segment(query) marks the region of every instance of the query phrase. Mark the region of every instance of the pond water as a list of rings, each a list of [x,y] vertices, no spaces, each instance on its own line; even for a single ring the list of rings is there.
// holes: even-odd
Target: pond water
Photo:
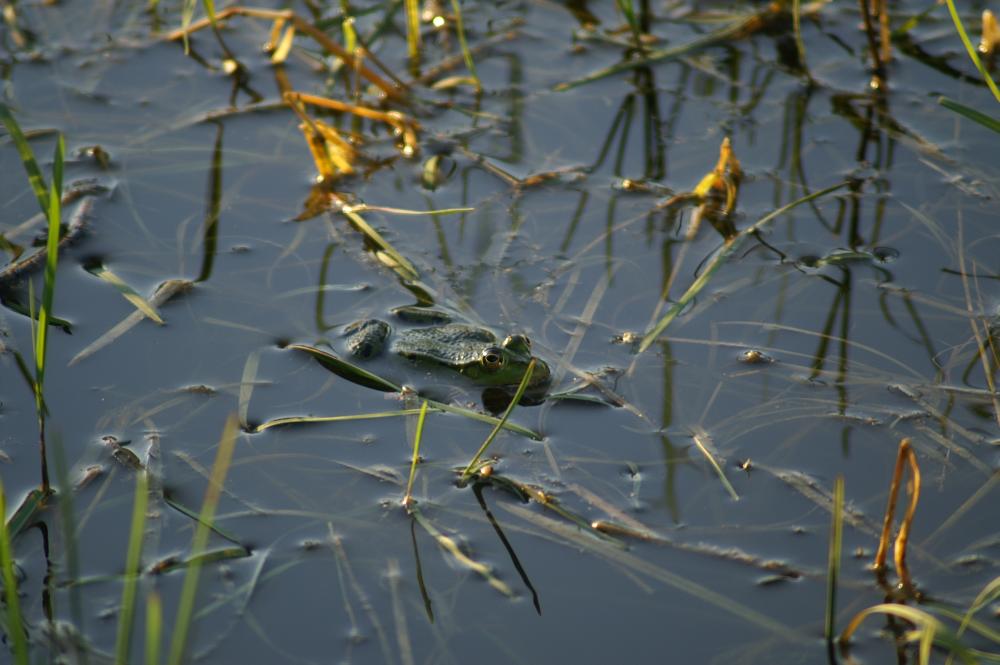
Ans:
[[[997,116],[994,99],[964,52],[944,6],[894,5],[895,44],[881,89],[872,89],[868,46],[855,3],[833,2],[803,8],[804,69],[787,15],[748,35],[721,32],[770,8],[762,3],[647,3],[647,55],[689,44],[691,48],[582,82],[634,52],[631,32],[614,2],[464,2],[461,14],[483,91],[449,77],[468,77],[453,23],[423,25],[422,60],[414,77],[401,2],[281,2],[343,44],[343,9],[348,6],[358,34],[409,89],[387,101],[300,30],[284,63],[261,51],[272,22],[246,15],[230,18],[217,41],[209,29],[192,33],[190,55],[166,34],[181,25],[181,3],[71,1],[17,4],[0,35],[3,93],[48,177],[57,132],[66,137],[65,187],[102,186],[63,209],[91,206],[83,232],[60,253],[54,308],[44,385],[49,469],[59,490],[12,541],[33,662],[107,662],[115,653],[137,472],[112,454],[118,445],[134,452],[150,478],[131,662],[148,662],[146,622],[158,599],[163,612],[161,654],[169,651],[199,512],[227,418],[241,422],[207,548],[184,662],[382,663],[815,662],[845,657],[823,640],[834,480],[843,477],[846,502],[835,630],[893,593],[895,569],[881,586],[871,569],[900,440],[910,436],[923,480],[906,559],[925,611],[962,613],[999,571],[997,394],[1000,256],[997,134],[938,103],[938,94]],[[358,361],[343,355],[343,326],[370,317],[398,323],[390,309],[430,304],[499,334],[524,333],[554,374],[549,398],[520,406],[486,453],[492,474],[462,487],[457,477],[490,432],[481,387],[452,371],[392,358]],[[23,309],[42,292],[43,269],[3,282],[0,315],[0,468],[9,514],[39,482],[39,436],[34,397],[14,357],[31,364],[32,326]],[[402,114],[419,125],[412,155],[384,121],[306,107],[304,112],[354,138],[357,173],[320,184],[299,117],[281,99],[290,90]],[[44,226],[21,227],[38,209],[11,139],[0,135],[0,227],[9,242],[29,246]],[[901,643],[908,624],[874,615],[854,635],[848,656],[870,662],[915,662],[917,647]],[[289,344],[325,349],[409,389],[388,393],[343,378]],[[721,183],[704,210],[684,198],[715,166],[726,137],[741,167],[726,174],[736,207],[727,215]],[[410,513],[402,506],[418,419],[422,396],[466,411],[426,415]],[[414,267],[414,276],[340,213],[344,200]],[[158,304],[163,326],[142,318],[100,267]],[[281,417],[391,415],[261,428]],[[672,310],[677,317],[641,352],[639,340]],[[964,644],[998,651],[987,635],[969,631]],[[985,629],[1000,630],[996,606],[977,615]],[[172,299],[153,297],[168,280],[184,280]],[[751,233],[741,233],[775,210],[798,202]],[[983,7],[961,10],[970,31]]]

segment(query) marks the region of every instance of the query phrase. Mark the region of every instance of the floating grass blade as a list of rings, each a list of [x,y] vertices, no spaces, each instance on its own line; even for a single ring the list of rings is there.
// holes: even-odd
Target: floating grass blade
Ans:
[[[843,182],[810,194],[787,204],[769,213],[728,240],[710,261],[703,271],[682,296],[671,306],[663,317],[651,331],[645,335],[637,351],[643,353],[670,324],[705,287],[719,268],[739,247],[743,240],[757,232],[770,221],[802,204],[821,197],[847,186],[849,182]]]
[[[71,366],[93,354],[119,338],[141,322],[147,317],[142,311],[136,311],[126,317],[77,354],[67,364]],[[188,280],[180,279],[170,279],[160,284],[154,293],[149,299],[150,304],[155,308],[161,307],[176,295],[187,292],[193,288],[194,283]]]
[[[248,418],[249,404],[253,391],[259,364],[259,351],[254,351],[249,354],[245,363],[243,373],[241,379],[238,400],[238,415],[240,426],[245,430],[249,429]]]
[[[290,344],[285,348],[307,353],[323,366],[339,376],[356,384],[386,392],[402,392],[402,387],[369,371],[340,358],[332,353],[310,346],[302,344]]]
[[[103,265],[99,264],[88,268],[88,272],[101,279],[107,283],[113,286],[131,303],[140,311],[148,317],[160,325],[164,325],[164,321],[152,303],[138,293],[119,276]]]
[[[839,577],[842,543],[844,492],[844,481],[842,476],[838,476],[835,480],[834,487],[834,502],[828,558],[827,577],[827,601],[825,619],[825,637],[828,643],[832,642],[835,636],[836,604],[836,596]]]
[[[710,449],[711,441],[708,433],[700,429],[692,435],[692,439],[697,447],[707,459],[717,475],[726,490],[735,501],[739,501],[740,497],[726,476],[715,455]]]
[[[943,96],[938,98],[939,104],[963,116],[988,128],[995,132],[1000,133],[1000,120],[980,112],[977,110],[962,104]]]
[[[191,547],[192,561],[186,572],[173,633],[168,661],[169,665],[182,665],[187,644],[187,640],[194,608],[201,563],[200,557],[205,551],[210,531],[209,526],[214,520],[215,514],[232,457],[238,432],[238,419],[232,415],[227,421],[220,441],[211,476],[205,495],[198,523]]]
[[[2,575],[7,614],[7,624],[8,636],[12,643],[16,665],[28,665],[28,647],[26,634],[21,615],[11,545],[11,533],[6,522],[6,500],[4,486],[0,477],[0,521],[4,522],[0,526],[0,575]]]
[[[461,478],[461,482],[466,482],[473,472],[476,465],[481,457],[492,443],[523,395],[529,383],[536,364],[536,359],[532,358],[527,367],[516,392],[500,420],[496,424],[486,439],[463,472]]]
[[[970,58],[982,76],[990,90],[994,95],[998,102],[1000,102],[1000,90],[979,57],[971,41],[962,24],[953,0],[946,0],[950,15],[962,42]]]
[[[410,471],[405,493],[402,502],[403,506],[409,509],[413,501],[412,496],[412,491],[413,483],[415,479],[416,469],[419,459],[419,453],[425,419],[428,405],[426,400],[424,400],[419,411],[413,445],[413,452]]]
[[[278,418],[267,421],[253,429],[253,432],[258,433],[275,427],[300,424],[339,422],[395,417],[421,414],[421,409],[413,408],[393,411],[378,412],[337,416],[297,416]]]
[[[146,472],[142,471],[135,474],[136,478],[135,493],[131,525],[124,576],[124,581],[115,650],[115,665],[125,665],[129,664],[129,644],[131,636],[141,562],[142,544],[145,532],[146,510],[148,495],[148,478]]]

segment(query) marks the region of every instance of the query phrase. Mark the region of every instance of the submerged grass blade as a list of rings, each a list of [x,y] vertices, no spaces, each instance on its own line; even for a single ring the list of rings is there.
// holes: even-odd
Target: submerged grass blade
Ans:
[[[140,572],[143,537],[145,533],[146,511],[148,496],[148,476],[143,470],[135,474],[136,478],[135,494],[124,576],[124,581],[115,650],[115,665],[126,665],[130,662],[129,655],[129,644],[132,631],[138,580]]]
[[[523,395],[529,383],[536,364],[536,359],[532,358],[527,367],[516,392],[500,420],[495,425],[493,429],[465,469],[462,474],[461,478],[461,482],[466,482],[473,472],[476,465],[481,457],[492,443],[501,429],[506,423],[509,417]]]
[[[4,522],[0,527],[0,575],[2,575],[6,608],[8,637],[12,642],[15,661],[16,665],[28,665],[29,661],[28,646],[20,608],[11,545],[11,534],[6,523],[6,499],[2,479],[0,477],[0,521]]]
[[[254,351],[249,354],[245,363],[243,373],[241,379],[238,400],[238,415],[240,426],[245,430],[249,429],[248,418],[249,405],[253,391],[259,364],[259,351]]]
[[[842,544],[844,492],[844,481],[843,476],[839,476],[835,479],[834,488],[834,500],[828,558],[827,577],[827,599],[825,619],[825,638],[829,644],[835,638],[836,596],[840,568]]]
[[[419,452],[428,405],[427,400],[424,400],[419,411],[413,445],[413,452],[410,471],[405,493],[402,503],[408,510],[413,502],[412,495],[412,489],[415,478],[417,465],[419,461]]]
[[[168,661],[169,665],[182,665],[184,658],[191,621],[195,607],[195,602],[201,565],[200,557],[205,551],[210,531],[208,524],[212,524],[232,457],[238,433],[238,419],[232,415],[227,421],[223,431],[199,518],[199,522],[192,543],[192,561],[186,572],[177,613]]]
[[[639,354],[645,351],[670,324],[707,285],[714,274],[737,249],[747,237],[757,232],[770,221],[802,204],[824,196],[847,186],[849,182],[844,182],[812,193],[789,203],[769,213],[728,240],[716,254],[679,300],[675,302],[652,330],[645,335],[638,350]]]

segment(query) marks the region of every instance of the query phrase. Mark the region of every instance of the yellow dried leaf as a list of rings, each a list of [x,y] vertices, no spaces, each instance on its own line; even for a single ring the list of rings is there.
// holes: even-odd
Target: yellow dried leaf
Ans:
[[[991,55],[1000,43],[1000,26],[994,13],[988,9],[983,11],[982,18],[982,35],[979,47],[979,51],[987,55]]]
[[[285,61],[291,48],[295,34],[295,30],[294,26],[290,26],[286,30],[271,57],[272,63],[278,64]]]

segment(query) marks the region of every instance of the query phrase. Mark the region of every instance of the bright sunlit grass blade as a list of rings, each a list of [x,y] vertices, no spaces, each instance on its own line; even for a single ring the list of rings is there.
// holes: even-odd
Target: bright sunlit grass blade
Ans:
[[[109,269],[102,265],[97,265],[88,269],[89,272],[109,284],[115,287],[123,296],[127,300],[131,303],[140,311],[148,317],[160,325],[164,325],[164,321],[152,303],[138,293],[120,277]]]
[[[965,30],[953,0],[946,0],[950,15],[962,42],[970,58],[982,76],[984,80],[998,102],[1000,102],[1000,90],[979,57],[968,35]]]
[[[412,65],[414,66],[419,62],[421,45],[420,26],[420,9],[418,0],[405,0],[405,5],[407,47],[408,55]]]
[[[408,510],[413,502],[412,495],[412,489],[416,474],[416,470],[419,460],[419,453],[420,447],[426,415],[428,408],[427,400],[424,400],[420,408],[414,437],[412,458],[410,471],[405,493],[402,503]]]
[[[141,563],[142,545],[145,533],[146,517],[146,509],[148,497],[148,478],[144,470],[136,473],[135,493],[124,575],[124,580],[115,651],[115,665],[125,665],[129,663],[129,646],[132,629]]]
[[[642,354],[659,337],[676,317],[707,285],[714,274],[738,248],[744,239],[757,232],[765,225],[772,220],[802,204],[821,197],[847,186],[848,182],[844,182],[812,193],[789,203],[769,213],[753,224],[744,229],[727,241],[706,266],[698,277],[681,297],[675,302],[652,330],[645,335],[637,351]]]
[[[4,522],[0,526],[0,575],[2,575],[6,608],[8,637],[11,641],[14,654],[14,662],[18,665],[28,665],[29,661],[28,646],[19,603],[10,534],[6,521],[6,500],[4,486],[0,478],[0,521]]]
[[[995,132],[1000,133],[1000,120],[985,114],[977,110],[943,96],[938,98],[939,104]]]
[[[692,438],[696,446],[709,462],[718,477],[726,490],[734,501],[739,501],[740,497],[726,476],[724,471],[710,448],[710,438],[704,429],[695,433]]]
[[[833,494],[833,512],[828,556],[827,579],[827,599],[825,619],[825,638],[829,643],[835,638],[836,603],[836,595],[840,568],[842,544],[844,492],[844,480],[842,475],[835,478]]]
[[[971,650],[960,644],[954,634],[935,616],[921,609],[900,604],[884,603],[867,608],[856,614],[841,635],[839,639],[841,643],[846,643],[866,618],[875,614],[880,614],[897,617],[913,624],[914,628],[906,633],[907,641],[919,642],[917,662],[921,665],[929,665],[932,649],[935,643],[951,650],[964,661],[970,663],[979,662]]]
[[[377,412],[336,416],[297,416],[278,418],[267,421],[254,428],[253,433],[261,432],[275,427],[300,424],[309,424],[354,421],[414,415],[420,415],[421,409],[413,408],[393,411]],[[439,409],[432,409],[432,411],[439,411]]]
[[[465,469],[462,474],[461,478],[462,482],[466,482],[474,471],[477,464],[482,456],[495,439],[500,430],[506,423],[515,407],[519,402],[530,382],[536,363],[536,359],[532,358],[527,367],[516,392],[501,418],[495,425],[493,429]]]
[[[48,326],[53,306],[61,220],[60,207],[63,162],[65,153],[65,143],[61,134],[57,141],[53,166],[53,182],[48,195],[49,200],[46,210],[48,225],[46,250],[47,250],[41,308],[40,307],[35,343],[35,349],[37,398],[39,409],[44,385],[45,363],[47,354]]]
[[[464,552],[456,541],[436,528],[432,522],[422,515],[419,509],[415,508],[410,512],[421,527],[436,540],[439,546],[450,554],[459,565],[479,575],[492,587],[507,597],[513,597],[514,593],[510,586],[496,576],[489,566],[473,559]]]
[[[191,562],[187,569],[182,589],[173,633],[168,661],[169,665],[182,665],[184,658],[190,626],[194,610],[199,577],[202,561],[200,556],[205,552],[210,532],[209,524],[213,523],[215,514],[232,457],[239,429],[238,420],[232,415],[227,421],[220,441],[211,476],[205,495],[191,549]]]

